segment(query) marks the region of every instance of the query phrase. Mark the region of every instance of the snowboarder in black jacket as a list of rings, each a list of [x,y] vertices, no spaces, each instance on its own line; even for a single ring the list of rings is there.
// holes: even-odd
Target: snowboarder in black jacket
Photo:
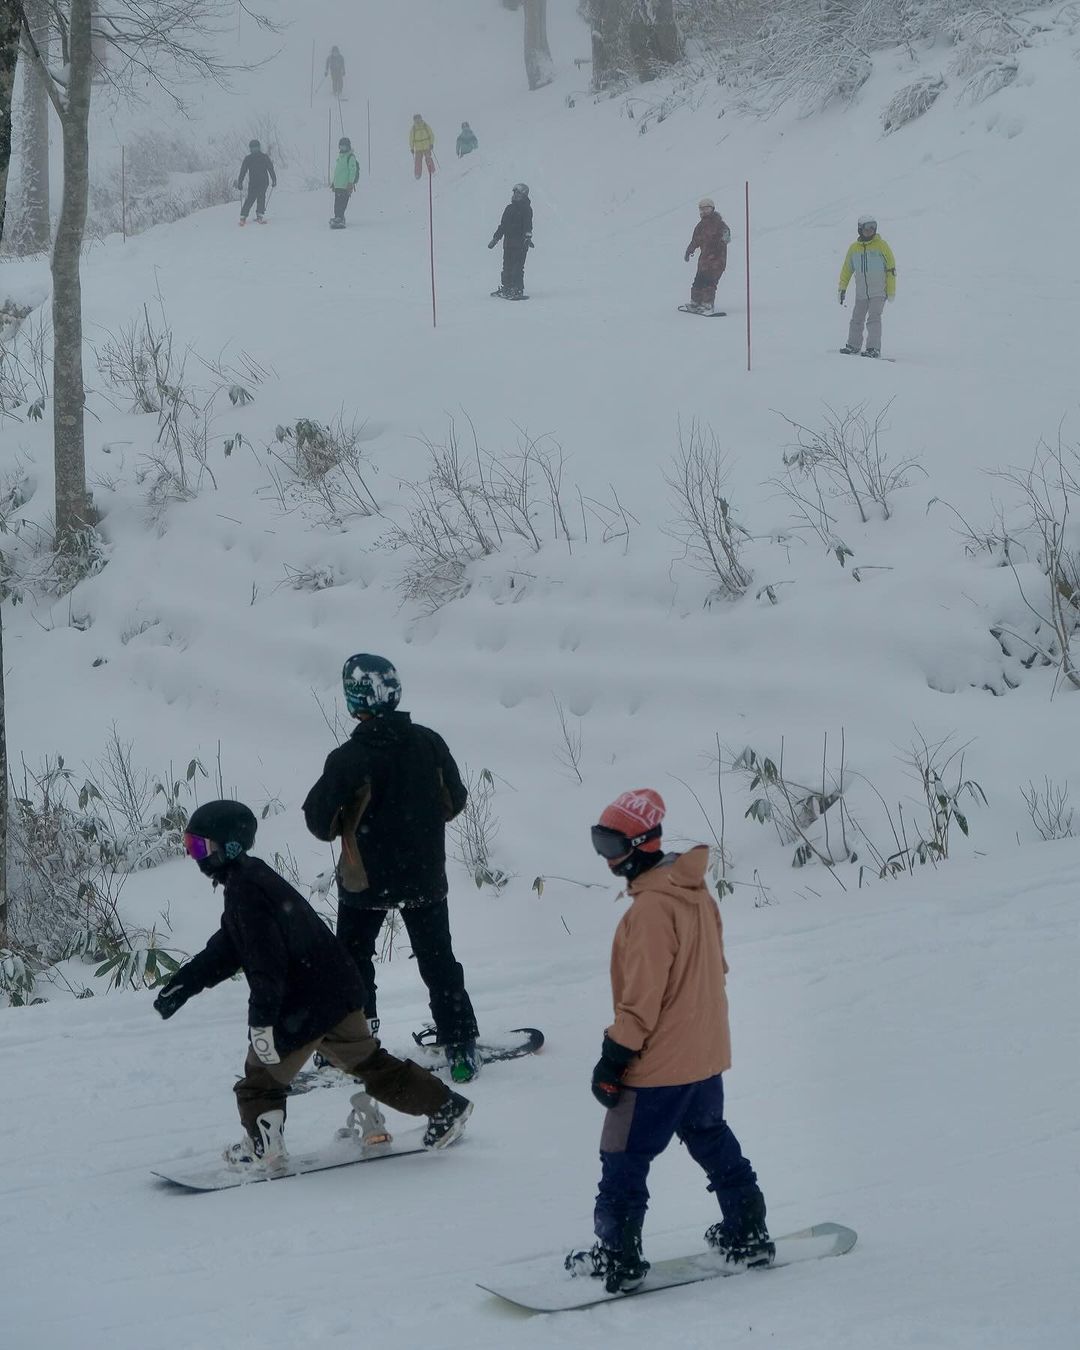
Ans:
[[[338,1068],[362,1081],[367,1092],[353,1098],[354,1119],[372,1126],[357,1136],[365,1143],[386,1142],[385,1123],[370,1098],[408,1114],[429,1116],[425,1145],[444,1148],[460,1134],[472,1105],[413,1062],[398,1060],[383,1050],[364,1019],[365,988],[359,971],[342,944],[304,898],[263,860],[249,855],[258,826],[253,812],[239,801],[219,800],[201,805],[190,818],[184,838],[186,852],[225,897],[221,925],[202,950],[168,979],[153,1005],[164,1019],[171,1018],[190,997],[243,971],[249,983],[249,1048],[242,1077],[233,1087],[246,1137],[225,1151],[226,1161],[243,1169],[287,1166],[283,1134],[288,1086],[315,1050]]]
[[[343,55],[335,44],[325,62],[324,80],[328,74],[331,79],[333,97],[341,97],[346,69]]]
[[[242,192],[245,176],[248,180],[248,190],[241,209],[240,226],[246,225],[252,205],[256,205],[256,218],[258,223],[265,223],[266,194],[269,184],[277,185],[275,170],[270,157],[262,151],[260,141],[252,139],[249,143],[249,153],[243,160],[235,187]]]
[[[493,250],[501,239],[503,243],[503,262],[500,288],[491,294],[499,298],[518,300],[525,298],[523,275],[527,252],[532,246],[533,214],[527,184],[519,183],[512,188],[512,200],[505,208],[498,228],[487,247]]]
[[[340,838],[338,934],[359,967],[367,989],[366,1014],[378,1027],[374,958],[378,935],[389,910],[399,908],[421,975],[427,987],[438,1043],[445,1046],[453,1080],[466,1083],[478,1072],[477,1025],[461,967],[453,952],[449,923],[445,858],[445,825],[464,808],[468,794],[451,753],[438,733],[412,722],[408,713],[397,711],[402,689],[396,670],[385,658],[361,652],[347,659],[342,673],[348,712],[360,722],[348,741],[329,754],[321,776],[302,805],[309,831],[321,840]]]

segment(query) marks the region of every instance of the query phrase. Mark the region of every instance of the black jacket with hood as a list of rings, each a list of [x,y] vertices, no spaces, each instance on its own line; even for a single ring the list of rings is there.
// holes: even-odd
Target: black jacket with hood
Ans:
[[[464,808],[468,795],[457,766],[443,739],[436,732],[412,722],[409,713],[391,710],[361,721],[347,742],[330,753],[321,776],[302,805],[309,831],[321,840],[342,839],[338,869],[339,894],[343,903],[372,908],[416,905],[446,899],[448,888],[445,865],[445,825]]]
[[[365,983],[347,950],[306,900],[262,859],[244,854],[222,869],[224,905],[220,928],[174,978],[178,978],[194,993],[216,985],[243,970],[250,988],[248,1022],[251,1027],[273,1026],[276,1048],[282,1056],[316,1040],[352,1012],[365,1008]]]

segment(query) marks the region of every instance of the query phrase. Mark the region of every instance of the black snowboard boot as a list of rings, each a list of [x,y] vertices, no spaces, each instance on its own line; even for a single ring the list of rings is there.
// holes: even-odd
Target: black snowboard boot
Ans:
[[[840,350],[841,354],[859,354],[861,349],[849,343],[844,345]]]
[[[473,1102],[452,1091],[444,1105],[431,1115],[423,1137],[424,1146],[429,1149],[441,1149],[449,1146],[460,1136],[473,1109]]]
[[[872,347],[868,347],[861,353],[863,357],[874,359],[880,358],[880,348]]]
[[[725,1262],[757,1267],[770,1265],[775,1257],[775,1245],[770,1239],[766,1223],[766,1206],[762,1191],[754,1186],[721,1204],[723,1221],[709,1228],[704,1236],[707,1244],[724,1257]]]
[[[608,1247],[598,1240],[590,1250],[571,1252],[565,1259],[564,1268],[574,1276],[584,1275],[603,1279],[606,1291],[613,1294],[633,1292],[642,1284],[651,1266],[642,1256],[641,1229],[639,1224],[628,1222],[624,1229],[622,1245],[618,1248]]]

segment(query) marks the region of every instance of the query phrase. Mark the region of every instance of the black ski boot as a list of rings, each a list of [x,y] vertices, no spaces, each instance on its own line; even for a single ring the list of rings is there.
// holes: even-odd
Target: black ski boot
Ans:
[[[606,1292],[614,1294],[634,1292],[642,1284],[650,1268],[650,1263],[643,1259],[640,1225],[629,1221],[624,1228],[623,1240],[620,1248],[608,1247],[598,1240],[590,1250],[572,1252],[565,1258],[564,1267],[573,1276],[588,1276],[603,1279]]]
[[[758,1267],[771,1265],[775,1257],[775,1245],[770,1238],[766,1223],[766,1207],[763,1193],[754,1185],[721,1206],[724,1216],[722,1221],[706,1230],[705,1240],[711,1248],[721,1254],[727,1263]]]
[[[429,1149],[441,1149],[449,1146],[460,1136],[473,1109],[473,1103],[459,1094],[451,1092],[443,1106],[431,1115],[423,1137],[424,1146]]]

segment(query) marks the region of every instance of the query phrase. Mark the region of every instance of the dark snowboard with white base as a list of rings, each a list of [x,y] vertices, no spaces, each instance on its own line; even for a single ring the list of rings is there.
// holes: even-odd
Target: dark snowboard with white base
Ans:
[[[713,309],[705,310],[691,303],[679,305],[678,311],[702,317],[726,317],[726,312]]]
[[[518,1028],[477,1041],[477,1053],[481,1066],[536,1054],[542,1049],[545,1040],[543,1032],[535,1028]],[[318,1088],[336,1087],[345,1084],[355,1085],[355,1080],[350,1076],[328,1064],[302,1070],[289,1087],[289,1095],[300,1095]],[[437,1043],[435,1030],[430,1026],[412,1034],[416,1047],[409,1052],[428,1071],[437,1074],[449,1075],[449,1066],[446,1060],[445,1047]]]
[[[568,1311],[684,1285],[745,1273],[747,1265],[726,1263],[718,1252],[700,1252],[690,1255],[652,1263],[643,1283],[631,1292],[610,1294],[605,1289],[603,1279],[586,1275],[573,1275],[563,1270],[563,1257],[549,1255],[503,1266],[478,1287],[526,1311],[548,1313]],[[761,1270],[846,1254],[857,1244],[856,1231],[830,1221],[774,1239],[777,1252],[773,1264]]]

